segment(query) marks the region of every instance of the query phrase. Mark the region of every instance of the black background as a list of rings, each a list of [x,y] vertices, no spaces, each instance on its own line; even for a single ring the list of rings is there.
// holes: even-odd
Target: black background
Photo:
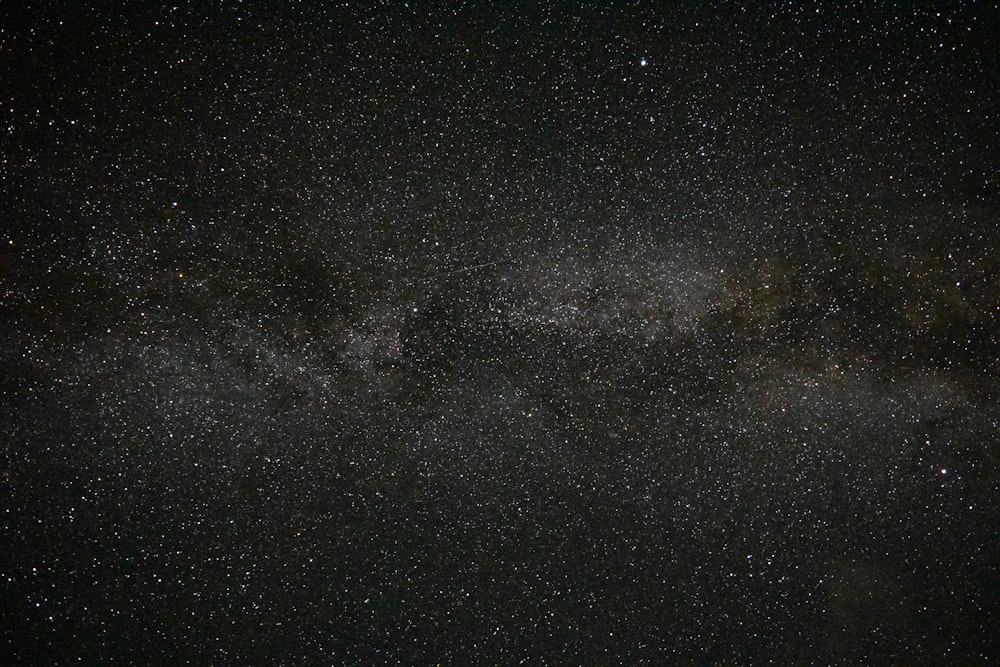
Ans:
[[[2,650],[10,664],[515,664],[978,664],[997,656],[998,526],[998,131],[1000,127],[1000,25],[992,3],[384,3],[270,3],[0,3],[0,168],[2,175],[0,413],[2,448]]]

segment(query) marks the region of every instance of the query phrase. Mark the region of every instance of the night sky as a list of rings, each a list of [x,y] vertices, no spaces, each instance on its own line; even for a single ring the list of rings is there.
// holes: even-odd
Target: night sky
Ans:
[[[760,664],[971,665],[1000,657],[1000,14],[991,3],[766,3],[328,2],[74,3],[0,1],[0,654],[3,664],[260,665]]]

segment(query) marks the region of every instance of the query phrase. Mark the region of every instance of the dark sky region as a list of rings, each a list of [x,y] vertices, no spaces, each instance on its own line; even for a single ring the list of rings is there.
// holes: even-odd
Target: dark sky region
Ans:
[[[1000,658],[1000,400],[1000,21],[994,3],[866,2],[703,3],[403,2],[260,2],[0,2],[0,626],[3,664],[248,665],[774,664],[976,665]]]

